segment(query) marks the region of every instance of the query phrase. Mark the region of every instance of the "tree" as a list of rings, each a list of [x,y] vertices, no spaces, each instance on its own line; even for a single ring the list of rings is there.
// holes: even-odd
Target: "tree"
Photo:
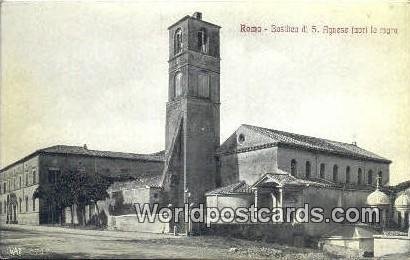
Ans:
[[[67,207],[71,207],[71,222],[73,225],[73,215],[74,205],[78,206],[81,212],[82,220],[85,220],[85,206],[107,198],[108,196],[107,190],[112,181],[107,178],[102,176],[97,173],[88,173],[84,171],[74,170],[62,172],[54,183],[41,184],[34,194],[34,198],[39,198],[45,201],[49,207],[52,220],[50,221],[54,222],[54,211],[57,210],[60,212],[60,220],[62,220],[63,209]],[[84,224],[85,224],[85,221],[80,221]]]
[[[111,181],[107,178],[102,176],[97,173],[85,174],[78,173],[75,174],[77,182],[77,187],[75,194],[75,201],[77,205],[79,205],[80,210],[82,214],[82,219],[85,220],[85,205],[95,204],[99,213],[97,201],[101,200],[105,200],[108,196],[107,190],[111,183]]]

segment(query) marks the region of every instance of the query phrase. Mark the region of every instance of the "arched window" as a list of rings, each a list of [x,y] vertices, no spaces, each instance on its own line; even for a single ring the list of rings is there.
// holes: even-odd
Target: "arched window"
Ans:
[[[325,165],[326,164],[322,163],[320,165],[320,178],[325,179]]]
[[[175,55],[181,52],[182,50],[183,45],[182,40],[182,30],[180,28],[175,31],[174,40],[174,55]]]
[[[334,165],[333,170],[333,181],[336,182],[338,181],[338,166],[336,165]]]
[[[177,72],[175,75],[174,80],[174,97],[178,97],[182,95],[182,76],[183,76],[181,72]]]
[[[374,171],[370,170],[369,169],[367,178],[367,182],[370,186],[373,182],[373,172]]]
[[[21,207],[22,203],[22,199],[20,197],[19,200],[19,211],[21,214],[22,210],[22,205]]]
[[[362,170],[360,167],[358,170],[358,177],[357,182],[358,184],[362,184],[363,177],[362,174]]]
[[[208,98],[209,96],[209,75],[205,72],[202,72],[198,73],[198,96],[201,97]]]
[[[25,209],[27,213],[28,211],[28,196],[26,196],[25,199]]]
[[[33,202],[32,206],[32,210],[35,211],[36,209],[36,204],[35,206],[36,202],[35,204],[36,200],[35,197],[32,197],[32,204]]]
[[[291,162],[291,174],[292,176],[296,176],[297,174],[297,163],[295,159],[292,159]]]
[[[202,52],[203,53],[207,53],[208,51],[208,42],[206,30],[203,27],[197,34],[198,50]]]
[[[350,166],[347,166],[346,169],[346,174],[345,179],[346,177],[346,183],[350,183],[351,179],[350,172]]]
[[[306,178],[310,178],[311,176],[311,166],[310,161],[306,161],[306,169],[305,174]]]

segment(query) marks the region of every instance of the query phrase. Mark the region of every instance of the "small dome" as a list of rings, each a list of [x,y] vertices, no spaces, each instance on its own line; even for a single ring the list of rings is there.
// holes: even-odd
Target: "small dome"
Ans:
[[[367,204],[371,206],[388,205],[390,205],[390,199],[388,195],[387,195],[383,192],[379,190],[377,190],[368,195],[367,200]]]
[[[395,200],[394,205],[397,208],[410,208],[410,189],[408,189],[403,192],[398,193],[398,195]]]

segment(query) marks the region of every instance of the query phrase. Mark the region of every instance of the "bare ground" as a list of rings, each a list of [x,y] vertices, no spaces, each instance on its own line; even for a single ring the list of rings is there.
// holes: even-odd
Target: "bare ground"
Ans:
[[[14,225],[0,228],[0,258],[118,258],[169,258],[234,259],[265,259],[269,258],[282,259],[334,259],[336,256],[314,249],[292,247],[283,245],[224,237],[208,236],[187,237],[183,236],[173,236],[165,234],[157,234],[129,232],[72,229],[57,227],[35,227]]]

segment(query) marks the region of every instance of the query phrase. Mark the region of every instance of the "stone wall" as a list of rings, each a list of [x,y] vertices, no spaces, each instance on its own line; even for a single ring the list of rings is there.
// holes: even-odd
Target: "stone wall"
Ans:
[[[73,224],[94,225],[98,226],[109,227],[110,223],[109,219],[115,216],[132,215],[136,215],[135,204],[138,203],[142,205],[146,203],[152,204],[154,203],[158,203],[160,199],[160,189],[152,187],[134,187],[136,188],[120,190],[113,192],[109,192],[109,196],[106,200],[98,201],[97,205],[93,204],[84,206],[84,213],[77,205],[65,208],[64,212],[65,218],[65,224]]]
[[[170,227],[169,223],[163,223],[158,220],[158,218],[155,218],[155,222],[151,223],[147,221],[143,222],[139,222],[136,214],[128,214],[130,215],[115,216],[111,216],[109,220],[108,228],[109,230],[132,231],[140,232],[161,233],[170,233]]]
[[[381,257],[386,255],[395,254],[401,254],[410,252],[410,236],[374,236],[374,256],[377,257]]]
[[[223,186],[231,184],[242,180],[251,185],[254,183],[262,176],[266,173],[272,173],[276,171],[277,167],[276,161],[277,153],[277,147],[272,147],[270,148],[257,150],[239,153],[224,155],[220,156],[221,185]]]
[[[367,197],[373,190],[346,190],[330,188],[323,188],[310,186],[303,190],[303,195],[300,205],[307,203],[312,207],[321,207],[328,211],[336,207],[365,207]]]
[[[111,215],[123,215],[128,214],[135,213],[135,205],[138,204],[142,205],[147,203],[152,205],[154,203],[160,203],[161,199],[161,192],[160,188],[150,187],[137,187],[130,189],[122,189],[118,191],[113,192],[109,192],[112,206],[110,212]]]
[[[90,205],[86,205],[83,210],[84,210],[84,219],[81,209],[75,203],[72,207],[68,207],[64,209],[64,224],[72,225],[93,225],[97,226],[106,227],[109,225],[109,217],[111,216],[110,207],[114,204],[114,200],[108,198],[103,201],[98,201],[97,204]]]
[[[250,207],[254,202],[254,197],[251,193],[251,195],[243,194],[245,195],[236,195],[232,196],[226,195],[211,196],[207,196],[206,205],[208,207],[217,207],[215,208],[221,209],[225,207],[229,207],[235,209],[239,207]]]

